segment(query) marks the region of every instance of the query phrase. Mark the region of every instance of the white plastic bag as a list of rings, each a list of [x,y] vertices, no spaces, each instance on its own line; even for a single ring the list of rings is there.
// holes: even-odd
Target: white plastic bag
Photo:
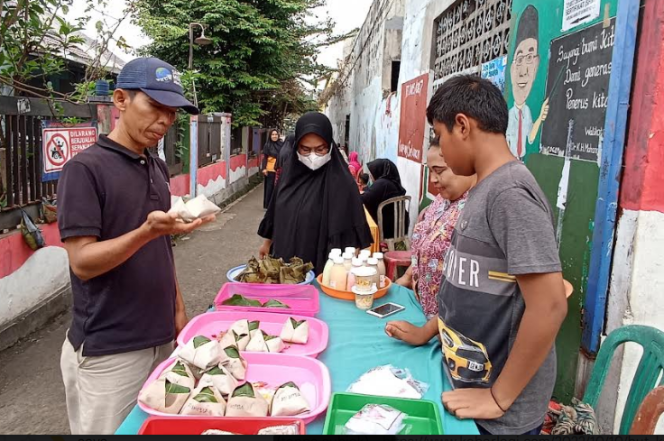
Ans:
[[[180,197],[172,198],[172,206],[168,213],[170,214],[174,213],[185,222],[192,222],[197,219],[202,218],[219,213],[222,210],[216,205],[207,199],[206,195],[199,195],[199,196],[186,202]]]
[[[396,368],[389,365],[374,368],[365,373],[354,383],[348,388],[347,392],[360,394],[412,399],[421,399],[429,388],[429,385],[414,379],[407,369]]]
[[[347,422],[345,426],[347,435],[398,435],[405,427],[403,422],[407,415],[402,412],[387,405],[369,404],[365,406]]]

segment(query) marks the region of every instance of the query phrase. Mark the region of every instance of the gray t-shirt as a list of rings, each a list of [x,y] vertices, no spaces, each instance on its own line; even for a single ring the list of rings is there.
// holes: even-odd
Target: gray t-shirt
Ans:
[[[438,298],[439,310],[439,325],[446,369],[455,388],[476,387],[489,389],[499,376],[511,350],[525,309],[524,301],[515,275],[560,272],[561,268],[549,204],[533,176],[522,163],[515,161],[504,165],[482,181],[472,190],[456,224],[451,246],[445,259],[444,278]],[[542,424],[554,386],[556,375],[556,357],[553,349],[536,374],[504,416],[496,420],[481,420],[476,422],[492,434],[523,434]]]

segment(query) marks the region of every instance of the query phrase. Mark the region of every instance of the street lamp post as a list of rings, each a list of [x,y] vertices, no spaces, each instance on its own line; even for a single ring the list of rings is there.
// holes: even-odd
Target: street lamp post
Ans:
[[[191,114],[190,123],[190,196],[195,198],[197,190],[198,153],[198,117]],[[191,73],[193,70],[193,47],[194,43],[201,45],[209,45],[213,41],[205,36],[205,29],[203,25],[199,23],[189,23],[189,61],[188,68]],[[192,76],[192,85],[194,104],[197,108],[198,106],[195,84],[195,80]],[[195,26],[201,27],[201,36],[194,40],[193,31]]]
[[[190,72],[193,70],[193,47],[194,43],[202,46],[211,44],[213,41],[205,36],[205,29],[203,25],[199,23],[189,23],[189,61],[188,68]],[[195,82],[192,78],[193,95],[194,101],[194,105],[198,107],[197,97],[196,93]],[[194,40],[194,27],[198,25],[201,29],[201,36]]]

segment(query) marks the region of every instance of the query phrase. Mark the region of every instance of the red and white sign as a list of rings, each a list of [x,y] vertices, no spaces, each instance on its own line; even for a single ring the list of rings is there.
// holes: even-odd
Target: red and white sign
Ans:
[[[43,172],[46,174],[60,172],[67,161],[97,142],[97,127],[49,127],[42,130],[43,160]]]
[[[398,156],[420,163],[423,163],[423,156],[426,125],[426,111],[428,102],[429,88],[429,74],[424,74],[402,85],[401,111],[399,137]]]

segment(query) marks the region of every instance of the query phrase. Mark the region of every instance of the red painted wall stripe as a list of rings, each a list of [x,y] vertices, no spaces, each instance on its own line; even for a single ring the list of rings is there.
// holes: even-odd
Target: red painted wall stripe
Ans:
[[[664,212],[664,115],[661,110],[664,105],[664,52],[663,48],[664,28],[664,1],[647,1],[641,22],[641,33],[638,48],[636,71],[632,96],[628,144],[625,151],[625,166],[621,187],[620,207],[624,209],[654,211]]]
[[[26,244],[20,232],[17,231],[0,238],[0,279],[11,274],[20,268],[34,253]],[[47,246],[53,246],[62,247],[59,231],[56,223],[53,224],[39,225],[42,231],[43,236]]]

